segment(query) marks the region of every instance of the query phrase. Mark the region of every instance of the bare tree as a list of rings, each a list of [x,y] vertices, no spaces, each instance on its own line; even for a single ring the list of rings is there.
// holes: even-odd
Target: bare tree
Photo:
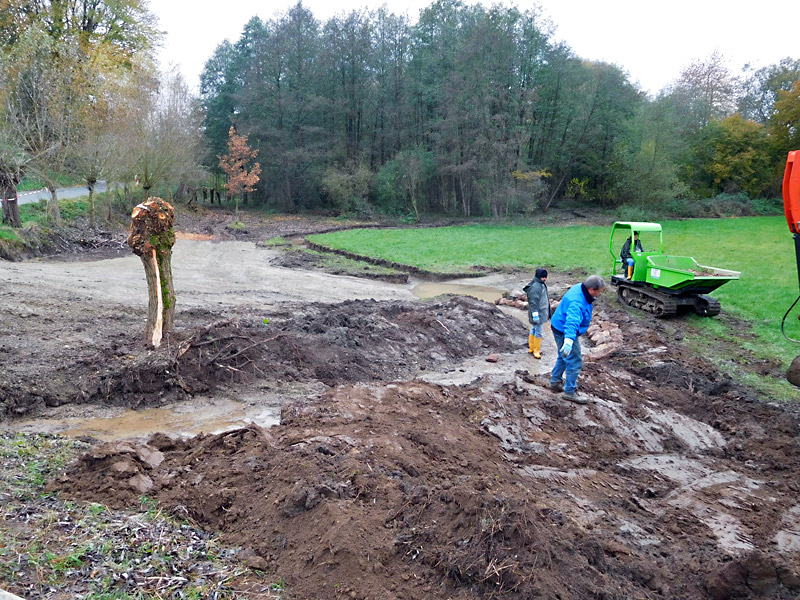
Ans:
[[[126,81],[126,71],[116,70],[110,78],[106,72],[88,66],[81,77],[87,84],[84,99],[79,108],[81,112],[80,119],[82,124],[79,142],[71,145],[69,160],[72,170],[84,180],[89,191],[90,222],[93,229],[97,226],[97,213],[94,193],[97,182],[103,179],[107,179],[116,172],[122,156],[119,123],[125,116],[126,88],[120,82]]]
[[[71,76],[77,67],[77,47],[69,41],[57,42],[38,29],[30,28],[15,47],[4,69],[6,94],[4,99],[7,123],[15,142],[27,152],[30,158],[29,169],[43,180],[51,194],[48,203],[48,219],[60,224],[60,213],[57,196],[58,176],[64,172],[71,145],[75,142],[80,130],[78,103],[80,94]]]
[[[176,72],[169,73],[161,83],[141,72],[134,74],[129,83],[129,92],[125,107],[118,118],[120,144],[123,154],[118,172],[129,181],[138,176],[146,197],[154,186],[180,183],[188,178],[197,178],[200,172],[201,140],[201,119],[197,102],[191,95],[181,75]]]
[[[694,61],[685,67],[673,87],[672,93],[679,101],[694,128],[701,129],[714,120],[719,120],[733,114],[736,108],[735,102],[736,82],[728,67],[724,56],[716,50],[707,59]]]

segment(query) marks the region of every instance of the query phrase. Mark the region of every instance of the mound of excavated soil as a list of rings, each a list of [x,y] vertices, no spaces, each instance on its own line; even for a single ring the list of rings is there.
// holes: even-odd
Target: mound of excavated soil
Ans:
[[[415,598],[796,598],[800,593],[800,506],[797,501],[800,451],[797,418],[779,406],[765,405],[696,359],[665,343],[663,335],[642,328],[623,312],[604,309],[601,318],[619,322],[628,339],[625,351],[587,365],[581,387],[593,401],[584,408],[565,402],[524,370],[502,383],[481,380],[469,386],[440,386],[417,381],[364,383],[338,386],[319,397],[284,407],[282,425],[265,430],[256,426],[179,441],[157,434],[147,444],[115,443],[96,446],[55,488],[68,496],[123,507],[137,507],[141,493],[157,498],[161,507],[182,507],[207,530],[220,531],[247,565],[284,579],[293,598]],[[362,322],[340,323],[343,333],[356,334]]]
[[[319,380],[327,385],[395,379],[408,376],[435,365],[481,354],[510,351],[520,346],[520,321],[504,314],[493,305],[467,297],[451,297],[438,302],[419,302],[355,300],[332,305],[313,303],[284,314],[273,314],[268,323],[248,315],[214,322],[206,311],[183,314],[183,320],[209,323],[204,326],[185,327],[175,332],[159,350],[148,350],[130,339],[131,320],[97,311],[74,326],[94,343],[82,345],[60,344],[43,346],[51,352],[32,351],[20,339],[19,332],[7,332],[11,341],[0,349],[16,357],[27,353],[26,360],[0,374],[0,414],[21,414],[39,409],[43,404],[54,406],[72,402],[103,402],[119,406],[140,406],[157,404],[213,389],[220,382],[244,382],[255,378],[279,381]],[[20,329],[37,323],[34,314],[19,320]],[[13,377],[17,370],[31,372],[32,365],[37,367],[27,379]],[[50,324],[56,321],[51,317],[44,317]]]

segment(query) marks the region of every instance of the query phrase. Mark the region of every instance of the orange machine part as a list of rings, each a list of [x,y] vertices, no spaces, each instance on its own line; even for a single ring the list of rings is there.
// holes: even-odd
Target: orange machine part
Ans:
[[[800,233],[800,150],[796,150],[788,153],[782,188],[784,207],[785,214],[790,231],[796,234]]]

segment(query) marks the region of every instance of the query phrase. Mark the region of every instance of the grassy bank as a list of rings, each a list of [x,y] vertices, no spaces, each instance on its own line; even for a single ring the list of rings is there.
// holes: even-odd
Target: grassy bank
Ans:
[[[800,346],[784,338],[781,333],[781,318],[798,295],[798,282],[793,241],[783,217],[749,217],[730,219],[704,219],[662,222],[665,253],[692,256],[701,264],[739,271],[741,279],[724,285],[712,294],[722,302],[723,315],[728,314],[751,323],[750,331],[732,331],[724,319],[705,319],[689,316],[685,322],[698,333],[698,349],[708,348],[701,338],[706,335],[729,338],[757,358],[778,358],[785,368],[800,351]],[[613,257],[609,251],[610,228],[597,226],[531,227],[488,225],[473,225],[460,227],[382,230],[354,230],[311,236],[314,241],[340,249],[442,272],[457,272],[474,265],[518,268],[530,271],[541,265],[560,271],[582,270],[588,273],[611,274]],[[786,321],[787,335],[800,340],[800,324],[796,318],[799,308]],[[791,396],[795,393],[781,384],[773,391],[779,396]],[[645,240],[646,249],[653,248],[653,241]],[[735,370],[735,357],[731,357],[730,369]]]
[[[47,209],[47,200],[42,200],[35,203],[29,203],[18,206],[23,230],[39,227],[47,227],[53,224],[48,220]],[[71,199],[59,199],[59,207],[63,224],[73,220],[82,217],[88,218],[90,214],[90,207],[88,196]],[[20,240],[21,229],[14,228],[7,224],[0,224],[0,240]],[[95,194],[96,208],[109,201],[107,192]]]

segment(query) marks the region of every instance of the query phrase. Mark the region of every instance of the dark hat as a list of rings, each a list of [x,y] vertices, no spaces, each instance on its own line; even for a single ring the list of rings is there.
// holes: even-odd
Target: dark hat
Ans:
[[[545,278],[549,275],[546,269],[542,268],[537,268],[535,274],[536,277],[540,279]]]

